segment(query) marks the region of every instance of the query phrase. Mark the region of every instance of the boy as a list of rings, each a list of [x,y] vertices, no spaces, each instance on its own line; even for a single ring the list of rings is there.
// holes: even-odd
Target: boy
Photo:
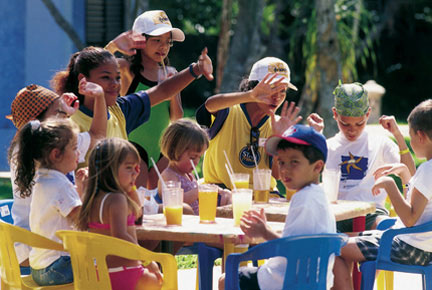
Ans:
[[[377,208],[375,213],[366,215],[366,229],[376,228],[376,220],[378,215],[389,215],[384,205],[386,194],[374,196],[370,193],[374,182],[373,172],[379,167],[385,164],[403,162],[413,173],[415,169],[414,162],[394,118],[385,116],[381,117],[380,122],[384,128],[390,131],[396,139],[398,146],[388,137],[368,134],[365,129],[371,111],[367,92],[359,82],[350,84],[341,84],[333,91],[335,103],[333,109],[333,117],[336,121],[339,129],[339,133],[327,140],[328,152],[328,158],[325,169],[334,170],[340,169],[341,175],[338,198],[340,200],[355,200],[375,202]],[[346,220],[337,223],[337,229],[341,232],[352,232],[352,220]]]
[[[264,145],[266,138],[275,133],[272,127],[273,123],[269,117],[274,115],[277,110],[285,100],[287,88],[298,89],[290,83],[290,71],[288,65],[280,59],[272,57],[267,57],[258,61],[253,65],[249,77],[243,80],[240,86],[241,92],[218,94],[210,97],[197,111],[196,117],[199,124],[209,127],[210,143],[203,160],[203,174],[206,183],[214,183],[226,188],[232,188],[231,182],[225,167],[227,161],[224,154],[225,151],[235,173],[248,173],[252,175],[253,170],[256,166],[254,160],[253,153],[255,154],[257,166],[263,168],[272,169],[272,159],[264,153]],[[290,104],[287,117],[295,124],[301,119],[297,116],[299,109],[294,107],[294,103]],[[275,187],[276,183],[273,177],[271,187]],[[277,172],[273,171],[273,176],[277,177]]]
[[[296,194],[293,195],[286,219],[282,237],[297,235],[331,233],[336,233],[335,219],[333,214],[330,210],[328,201],[322,189],[318,184],[320,175],[323,169],[327,156],[327,147],[325,137],[310,127],[302,125],[294,125],[286,130],[283,134],[270,137],[266,143],[265,148],[268,154],[277,156],[277,160],[282,181],[286,187],[297,190]],[[286,260],[279,257],[269,259],[262,267],[244,267],[239,269],[240,289],[260,289],[265,290],[282,289],[286,266]],[[259,212],[251,210],[245,213],[241,220],[241,228],[245,234],[251,237],[261,237],[269,241],[281,237],[267,225],[264,210]],[[330,260],[328,281],[330,288],[332,283],[332,272],[333,262]],[[224,289],[224,275],[219,279],[219,289]]]
[[[400,219],[396,227],[409,227],[423,224],[432,221],[432,180],[430,176],[432,169],[432,100],[429,99],[421,103],[413,109],[408,118],[409,132],[411,139],[411,145],[417,157],[426,158],[427,162],[420,165],[412,178],[409,170],[406,165],[400,163],[387,165],[380,168],[374,173],[376,179],[372,189],[372,195],[382,194],[380,188],[386,191]],[[335,289],[352,289],[350,278],[350,271],[352,262],[358,262],[376,259],[382,231],[375,230],[361,233],[361,236],[350,238],[347,245],[342,249],[341,256],[336,259],[334,271],[335,275]],[[428,265],[432,260],[432,233],[426,233],[402,235],[396,237],[392,242],[391,260],[398,263],[413,265]],[[409,183],[406,200],[400,193],[394,180],[386,175],[395,174],[399,176],[404,184]]]

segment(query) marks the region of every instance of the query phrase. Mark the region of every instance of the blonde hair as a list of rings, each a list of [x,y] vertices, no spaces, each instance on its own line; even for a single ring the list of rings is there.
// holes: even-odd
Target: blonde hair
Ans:
[[[188,150],[194,150],[198,152],[202,151],[203,147],[208,147],[209,141],[208,135],[206,131],[202,128],[195,122],[191,120],[187,119],[180,119],[170,125],[165,131],[161,139],[160,145],[162,154],[167,157],[171,161],[178,161],[183,153]]]
[[[133,145],[127,141],[119,138],[109,138],[101,141],[94,147],[90,154],[88,166],[89,170],[89,176],[83,202],[77,222],[77,226],[79,230],[86,230],[90,221],[92,211],[94,207],[95,198],[101,190],[106,193],[112,192],[124,194],[127,198],[128,206],[136,216],[139,210],[139,207],[128,195],[121,187],[118,178],[118,170],[120,166],[130,154],[136,159],[139,164],[140,160],[139,154]]]

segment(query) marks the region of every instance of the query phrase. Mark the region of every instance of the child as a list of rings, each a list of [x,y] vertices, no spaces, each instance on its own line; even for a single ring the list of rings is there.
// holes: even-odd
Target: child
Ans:
[[[31,194],[32,196],[29,221],[31,231],[58,242],[62,241],[54,235],[57,230],[73,230],[72,221],[81,206],[81,201],[78,194],[73,185],[65,175],[76,169],[78,162],[77,141],[78,128],[68,119],[52,119],[42,122],[38,120],[32,121],[23,126],[18,135],[17,145],[19,149],[16,157],[17,163],[17,176],[16,180],[19,190],[23,193],[29,194],[27,189],[32,188]],[[65,284],[73,282],[73,278],[70,258],[67,253],[39,248],[32,248],[29,256],[32,278],[40,286]]]
[[[126,95],[153,87],[168,77],[173,75],[178,71],[173,67],[169,66],[168,55],[174,41],[182,42],[185,38],[184,32],[177,28],[173,28],[165,12],[160,10],[154,10],[145,12],[135,19],[132,30],[121,34],[108,44],[105,48],[112,53],[119,51],[128,56],[118,59],[121,76],[121,95]],[[180,93],[168,100],[152,107],[149,120],[129,133],[128,138],[137,148],[143,161],[140,175],[137,179],[137,184],[146,186],[151,189],[157,187],[157,175],[150,161],[150,156],[155,160],[160,171],[164,170],[168,164],[168,160],[161,153],[160,146],[153,140],[159,140],[163,132],[168,126],[171,121],[175,121],[183,116]],[[133,50],[133,55],[130,55],[133,48],[135,35],[141,36],[146,41],[142,48]]]
[[[340,168],[341,174],[338,199],[343,200],[358,200],[376,203],[376,213],[366,215],[366,229],[376,228],[377,219],[378,215],[389,215],[384,205],[386,194],[374,196],[370,192],[374,183],[373,173],[378,167],[390,163],[402,162],[413,172],[415,167],[413,160],[394,118],[385,116],[380,119],[380,123],[394,135],[398,145],[387,137],[368,134],[365,129],[371,110],[369,104],[367,92],[359,82],[351,84],[341,84],[334,90],[335,104],[333,108],[333,117],[336,121],[339,129],[339,133],[327,140],[328,150],[328,160],[326,164],[326,168],[335,170]],[[338,232],[352,232],[352,220],[346,220],[337,223]]]
[[[38,85],[32,84],[20,90],[12,103],[12,121],[19,131],[26,123],[32,120],[38,120],[42,121],[49,118],[65,118],[75,113],[79,103],[76,96],[72,93],[66,93],[60,96],[50,90]],[[95,100],[94,105],[94,118],[88,132],[83,132],[78,135],[78,150],[80,153],[80,162],[83,162],[88,149],[91,149],[98,140],[105,137],[106,133],[106,108],[103,90],[99,85],[89,82],[84,78],[80,81],[79,88],[79,92],[84,95],[93,96]],[[15,225],[30,230],[29,223],[32,183],[30,183],[28,188],[19,189],[16,183],[16,174],[17,164],[16,157],[19,147],[17,144],[17,136],[15,136],[9,149],[9,157],[14,204],[12,208],[12,214]],[[31,248],[26,245],[16,243],[16,251],[19,263],[23,266],[28,266],[28,256]],[[73,171],[66,175],[73,183],[76,177]],[[78,182],[80,180],[81,175],[77,171]],[[76,185],[83,185],[79,182]],[[74,106],[71,104],[75,101]]]
[[[205,104],[200,107],[197,112],[197,120],[199,124],[209,127],[210,144],[205,155],[203,165],[205,182],[218,184],[222,186],[231,188],[231,182],[225,167],[226,159],[223,151],[225,151],[235,173],[248,173],[252,176],[253,170],[256,166],[252,152],[254,150],[258,167],[263,168],[273,169],[273,176],[277,178],[278,174],[273,165],[271,157],[266,156],[263,147],[266,139],[274,133],[269,116],[274,116],[277,109],[281,106],[285,99],[287,88],[297,89],[290,82],[290,71],[288,65],[280,59],[272,57],[265,57],[254,64],[248,79],[244,79],[240,85],[241,92],[215,95],[206,100]],[[288,118],[297,122],[302,118],[296,118],[299,109],[294,107],[294,103],[290,104]],[[276,180],[272,178],[271,188],[275,188]]]
[[[207,49],[203,50],[200,56],[197,64],[192,64],[186,69],[165,81],[161,84],[151,88],[146,91],[142,91],[123,97],[119,97],[120,85],[120,75],[117,60],[110,52],[102,48],[88,47],[76,53],[71,58],[67,70],[57,73],[52,80],[52,85],[58,93],[62,93],[66,91],[71,91],[78,95],[80,102],[80,106],[78,112],[72,116],[73,121],[77,123],[82,131],[88,130],[92,118],[93,98],[85,97],[77,92],[77,84],[81,78],[86,77],[88,81],[94,82],[98,84],[103,88],[108,112],[107,137],[118,137],[127,140],[127,134],[148,120],[151,106],[153,106],[176,95],[199,75],[204,74],[209,80],[213,80],[211,59],[207,56]]]
[[[118,138],[104,139],[91,151],[89,159],[89,177],[82,208],[79,214],[77,225],[79,229],[115,237],[137,244],[137,239],[135,229],[135,217],[139,215],[138,198],[134,189],[136,177],[139,173],[140,158],[136,149],[128,141]],[[113,290],[154,289],[160,289],[162,277],[156,264],[152,263],[145,268],[137,261],[112,256],[107,258],[111,283]]]
[[[197,181],[194,176],[192,162],[195,166],[197,165],[208,146],[208,137],[206,132],[198,124],[186,119],[180,119],[169,126],[164,133],[161,139],[160,145],[163,153],[169,160],[168,167],[162,173],[162,178],[166,181],[170,180],[180,182],[184,192],[184,202],[191,206],[195,215],[199,214],[198,197],[198,186]],[[230,196],[229,191],[219,189],[219,195],[220,205],[224,205],[230,203]],[[159,190],[159,197],[162,197],[162,186],[160,183]]]
[[[267,153],[277,157],[281,180],[286,187],[298,191],[293,195],[286,219],[282,237],[297,235],[332,233],[336,233],[335,220],[324,192],[318,184],[320,175],[323,169],[327,156],[327,149],[325,137],[310,127],[302,125],[294,125],[286,130],[283,134],[270,137],[267,141],[265,147]],[[242,267],[239,272],[241,289],[282,289],[286,266],[286,260],[279,257],[269,259],[262,267]],[[241,220],[241,228],[245,234],[251,237],[261,237],[267,240],[279,238],[281,236],[272,230],[267,223],[263,208],[260,212],[252,210],[245,213]],[[328,284],[331,288],[332,281],[331,277],[332,273],[333,262],[330,260]],[[219,281],[219,289],[224,289],[224,275]]]
[[[374,173],[376,179],[372,189],[372,195],[382,194],[381,188],[386,191],[400,219],[397,227],[409,227],[423,224],[432,221],[432,182],[430,175],[432,168],[432,100],[429,99],[421,103],[413,109],[408,118],[409,131],[411,146],[418,158],[426,158],[427,162],[421,164],[413,176],[406,165],[398,163],[381,167]],[[358,262],[376,259],[382,231],[374,230],[362,233],[357,237],[351,237],[346,246],[342,248],[341,256],[337,258],[334,269],[335,277],[335,289],[352,289],[350,277],[351,262]],[[412,265],[428,265],[432,260],[432,233],[421,233],[397,236],[392,243],[391,260],[398,263]],[[394,181],[388,174],[396,174],[401,178],[403,185],[409,182],[406,200],[401,194]]]

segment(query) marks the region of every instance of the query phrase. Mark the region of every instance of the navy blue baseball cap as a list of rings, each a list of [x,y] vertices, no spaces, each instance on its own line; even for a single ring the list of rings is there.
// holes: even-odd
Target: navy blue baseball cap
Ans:
[[[265,145],[265,148],[268,154],[273,155],[277,155],[277,148],[278,144],[281,140],[285,140],[291,143],[302,145],[312,146],[322,153],[324,157],[325,162],[327,158],[327,150],[328,152],[325,136],[315,130],[311,127],[303,125],[298,124],[288,128],[282,135],[274,135],[269,137]]]

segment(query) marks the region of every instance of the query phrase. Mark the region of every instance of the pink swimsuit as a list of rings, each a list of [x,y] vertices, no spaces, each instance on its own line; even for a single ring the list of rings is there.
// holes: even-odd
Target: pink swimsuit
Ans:
[[[142,265],[137,265],[137,266],[109,268],[109,274],[113,290],[134,290],[136,285],[141,277],[144,273],[144,269]],[[107,193],[103,198],[101,202],[99,215],[99,219],[100,223],[94,222],[89,223],[88,226],[89,228],[98,229],[110,229],[110,224],[104,224],[102,219],[103,209],[104,203],[107,197],[111,193]],[[130,214],[127,218],[127,226],[135,226],[135,214]]]
[[[103,213],[103,209],[104,203],[106,199],[110,193],[107,193],[103,198],[100,205],[99,219],[100,223],[94,222],[92,222],[88,223],[88,227],[94,229],[110,229],[110,224],[104,224],[102,219]],[[127,225],[130,226],[134,226],[135,224],[135,219],[136,219],[134,214],[131,214],[127,216]]]

